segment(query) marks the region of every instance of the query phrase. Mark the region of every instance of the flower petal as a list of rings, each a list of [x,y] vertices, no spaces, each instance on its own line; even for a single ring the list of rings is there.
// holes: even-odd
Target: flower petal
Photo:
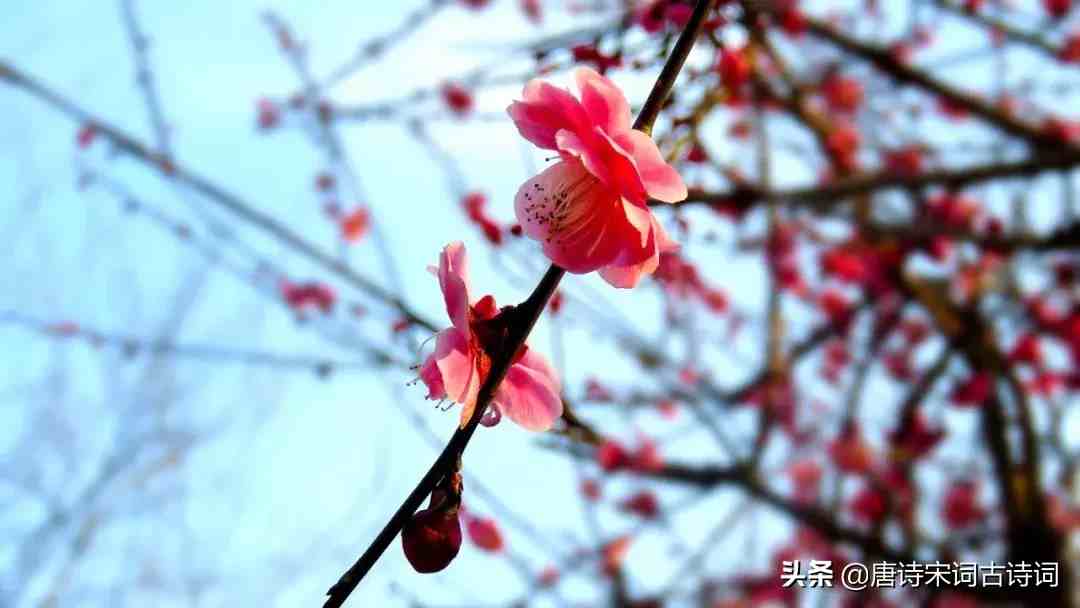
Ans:
[[[453,327],[438,333],[436,347],[433,356],[441,376],[447,397],[455,402],[463,404],[470,414],[475,404],[480,381],[475,359],[469,347],[468,336]]]
[[[545,431],[551,428],[557,418],[562,414],[563,406],[560,394],[560,384],[553,370],[544,358],[530,349],[521,360],[513,365],[498,390],[495,398],[503,414],[524,428],[534,431]]]
[[[677,251],[680,247],[679,243],[671,238],[666,231],[661,223],[657,221],[655,216],[651,214],[651,223],[654,235],[655,235],[658,249],[660,254]]]
[[[447,395],[441,372],[439,369],[435,356],[431,355],[424,362],[420,370],[419,376],[428,389],[427,399],[444,399]]]
[[[649,135],[637,130],[628,130],[617,134],[613,138],[621,149],[626,151],[632,159],[648,196],[657,200],[671,203],[683,200],[688,196],[687,189],[679,173],[665,161],[654,141]]]
[[[651,212],[648,208],[634,204],[624,200],[623,203],[623,209],[630,223],[640,234],[639,247],[645,247],[648,240],[650,231],[655,220]]]
[[[579,101],[568,91],[537,79],[527,82],[523,92],[523,100],[512,103],[507,110],[515,125],[523,137],[542,149],[556,149],[555,134],[561,130],[579,131],[588,129],[589,117]]]
[[[647,233],[648,224],[637,224],[628,217],[624,201],[585,170],[581,162],[571,160],[557,163],[524,184],[515,199],[515,213],[527,235],[542,242],[545,253],[553,262],[572,273],[586,273],[600,268],[627,254],[626,250],[637,251],[644,245],[643,233]]]
[[[652,258],[646,260],[637,264],[626,266],[617,266],[613,265],[602,268],[599,271],[600,276],[608,283],[616,288],[629,289],[636,287],[642,277],[650,274],[654,271],[656,266]]]
[[[576,133],[565,130],[556,133],[556,140],[559,151],[564,155],[579,158],[589,172],[623,197],[635,202],[644,204],[647,198],[645,188],[631,155],[604,131],[597,127],[590,133]]]
[[[619,288],[634,288],[643,276],[650,275],[656,270],[659,264],[660,254],[678,249],[678,245],[669,237],[660,223],[656,221],[655,217],[650,217],[651,228],[648,233],[648,240],[644,247],[634,255],[627,255],[619,259],[614,263],[598,270],[601,277],[610,284]]]
[[[467,259],[464,246],[459,240],[449,244],[444,248],[440,256],[439,266],[437,274],[448,314],[455,328],[467,336],[469,331],[468,316],[468,308],[470,304],[468,289]]]
[[[629,129],[631,124],[631,114],[629,105],[621,90],[608,79],[589,67],[579,67],[574,74],[576,83],[581,95],[581,102],[592,123],[609,133],[615,133]]]
[[[552,388],[555,393],[561,393],[561,383],[558,375],[546,357],[526,345],[522,354],[514,364],[516,366],[522,366],[532,370],[540,374],[547,379]]]

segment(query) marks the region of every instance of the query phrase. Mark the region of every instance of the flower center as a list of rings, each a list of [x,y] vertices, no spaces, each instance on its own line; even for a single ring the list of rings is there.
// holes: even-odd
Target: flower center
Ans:
[[[581,228],[596,210],[592,202],[597,199],[604,187],[602,182],[579,165],[568,167],[565,180],[552,189],[539,182],[533,182],[531,192],[525,192],[527,203],[523,209],[531,220],[542,225],[548,225],[546,241],[562,242]]]

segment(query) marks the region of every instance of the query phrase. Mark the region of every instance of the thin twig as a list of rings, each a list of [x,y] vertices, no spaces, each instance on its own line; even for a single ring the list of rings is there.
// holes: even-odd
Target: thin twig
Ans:
[[[528,299],[513,309],[500,352],[492,356],[491,368],[478,394],[476,406],[470,419],[454,433],[444,450],[369,547],[328,591],[324,608],[337,608],[341,606],[441,479],[459,463],[463,453],[500,384],[512,364],[514,356],[525,341],[565,273],[564,269],[552,264]],[[649,133],[700,31],[713,0],[698,0],[693,13],[651,91],[633,128]]]

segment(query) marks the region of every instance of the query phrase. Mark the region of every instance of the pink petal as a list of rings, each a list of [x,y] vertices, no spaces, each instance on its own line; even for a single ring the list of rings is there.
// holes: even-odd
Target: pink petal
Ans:
[[[649,234],[655,220],[650,210],[646,207],[639,206],[624,200],[623,203],[623,209],[631,225],[639,232],[640,236],[639,247],[645,247],[649,238]]]
[[[557,163],[524,184],[515,198],[515,213],[526,234],[542,243],[545,252],[552,261],[571,272],[586,273],[609,264],[617,258],[623,248],[639,246],[640,238],[638,232],[627,218],[621,199],[585,170],[580,162],[574,160]]]
[[[537,79],[528,82],[523,91],[523,100],[511,104],[507,110],[522,136],[539,147],[545,149],[556,149],[555,133],[564,129],[574,131],[587,130],[590,123],[589,118],[580,102],[567,91]]]
[[[672,239],[668,234],[661,223],[654,217],[650,213],[653,232],[656,238],[659,253],[668,253],[676,251],[680,248],[679,243]]]
[[[428,388],[428,399],[443,399],[447,395],[441,372],[437,364],[436,357],[433,355],[427,358],[420,369],[420,378]]]
[[[496,399],[503,414],[524,428],[534,431],[545,431],[551,428],[557,418],[562,414],[563,406],[560,394],[560,384],[554,371],[542,356],[529,349],[521,359],[512,366],[497,392]]]
[[[440,256],[438,272],[438,277],[448,314],[455,328],[467,335],[469,331],[468,318],[468,308],[470,304],[468,289],[467,260],[464,245],[458,241],[449,244],[444,248]]]
[[[627,266],[617,266],[613,265],[602,268],[599,271],[600,276],[611,285],[617,288],[629,289],[636,287],[642,277],[650,274],[654,272],[659,260],[653,258],[649,258],[644,261]]]
[[[617,134],[614,138],[620,148],[626,151],[633,160],[648,196],[657,200],[671,203],[683,200],[688,196],[687,189],[679,173],[665,161],[653,139],[645,133],[635,130],[629,130]]]
[[[521,366],[532,370],[547,378],[555,393],[561,393],[561,383],[555,369],[543,355],[526,345],[525,351],[520,358],[513,364],[516,366]]]
[[[592,132],[578,133],[563,130],[556,133],[556,141],[560,152],[580,159],[587,170],[610,188],[629,200],[644,204],[646,200],[646,191],[633,159],[627,151],[622,149],[618,143],[597,126]]]
[[[576,83],[581,95],[581,102],[593,124],[598,126],[608,133],[615,133],[629,129],[631,124],[631,114],[629,105],[621,90],[608,79],[591,68],[585,67],[579,67],[574,74]]]
[[[610,265],[600,269],[599,273],[605,281],[617,288],[634,288],[643,276],[651,275],[658,267],[661,253],[677,250],[678,246],[667,234],[660,223],[651,217],[651,228],[648,234],[648,241],[644,247],[633,256],[628,255]]]
[[[612,262],[609,266],[624,267],[639,267],[643,262],[647,264],[646,274],[651,273],[659,263],[659,254],[677,247],[647,207],[640,207],[623,200],[623,209],[633,224],[635,229],[639,231],[639,240],[635,242],[627,241],[626,246],[622,248],[619,255]]]
[[[438,334],[434,357],[444,385],[447,397],[458,403],[463,404],[470,415],[475,404],[480,381],[475,359],[470,351],[467,335],[454,328],[450,328]]]

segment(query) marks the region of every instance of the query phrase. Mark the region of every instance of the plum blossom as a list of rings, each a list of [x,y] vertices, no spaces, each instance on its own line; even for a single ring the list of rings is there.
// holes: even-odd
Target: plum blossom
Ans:
[[[523,100],[511,104],[507,110],[522,136],[542,149],[558,151],[560,161],[524,183],[515,197],[515,213],[526,235],[541,242],[546,256],[570,273],[582,274],[598,270],[605,280],[616,287],[631,288],[658,268],[660,254],[678,248],[648,208],[649,199],[672,203],[687,197],[687,189],[677,171],[667,163],[648,134],[631,128],[629,104],[619,88],[591,68],[582,67],[575,70],[575,80],[580,93],[580,100],[568,91],[539,80],[532,80],[524,87]]]
[[[463,511],[466,530],[471,541],[482,550],[491,553],[499,553],[505,548],[505,542],[497,523],[493,519],[471,515],[467,511]]]
[[[333,309],[337,298],[336,294],[330,286],[316,282],[293,282],[283,278],[279,285],[281,295],[286,304],[297,313],[303,313],[312,308],[316,308],[324,313],[330,313]]]
[[[655,519],[660,513],[660,503],[655,493],[649,490],[642,490],[623,500],[619,505],[619,509],[624,512],[633,514],[645,519]]]
[[[461,201],[469,220],[480,228],[488,242],[496,246],[500,245],[503,240],[503,227],[488,215],[485,208],[488,201],[487,197],[481,192],[474,191],[465,195]]]
[[[473,110],[475,102],[472,93],[462,85],[451,82],[446,82],[442,87],[440,91],[443,101],[448,108],[458,117],[462,117],[467,115]]]
[[[371,215],[369,210],[365,207],[357,207],[356,209],[339,218],[341,237],[346,243],[357,243],[366,235],[370,228],[371,224]]]
[[[76,140],[77,144],[80,149],[88,149],[95,139],[98,133],[98,128],[92,123],[86,123],[80,127],[77,133]]]
[[[431,399],[447,399],[463,405],[461,424],[465,425],[472,416],[480,387],[490,366],[489,345],[484,342],[483,324],[501,314],[490,294],[477,301],[470,299],[465,248],[459,241],[446,246],[441,253],[438,268],[431,268],[438,278],[448,313],[452,322],[451,327],[437,334],[435,350],[420,367],[420,379],[427,385]],[[528,430],[541,431],[549,429],[562,412],[561,386],[554,370],[543,356],[524,344],[517,354],[513,364],[496,392],[491,408],[492,424],[504,415]]]

